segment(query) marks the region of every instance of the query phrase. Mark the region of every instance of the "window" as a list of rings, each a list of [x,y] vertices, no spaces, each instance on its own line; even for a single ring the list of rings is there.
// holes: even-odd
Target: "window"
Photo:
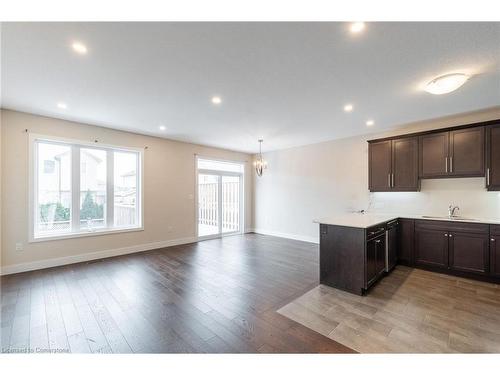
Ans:
[[[107,150],[98,149],[80,148],[80,200],[80,229],[84,230],[91,231],[95,228],[106,228],[106,201],[107,179],[106,160],[107,154]]]
[[[38,177],[37,200],[38,204],[37,211],[37,219],[35,231],[40,234],[51,233],[69,233],[71,230],[71,148],[65,145],[49,143],[40,143],[37,148],[38,160]]]
[[[128,152],[115,152],[114,157],[114,201],[115,225],[119,227],[135,226],[139,221],[138,212],[137,182],[138,170],[138,161],[136,153]]]
[[[120,230],[142,229],[142,179],[141,174],[142,154],[140,150],[123,149],[107,146],[98,146],[63,140],[55,140],[33,136],[31,159],[33,163],[30,186],[33,187],[30,212],[31,240],[36,240],[60,237],[89,235]]]

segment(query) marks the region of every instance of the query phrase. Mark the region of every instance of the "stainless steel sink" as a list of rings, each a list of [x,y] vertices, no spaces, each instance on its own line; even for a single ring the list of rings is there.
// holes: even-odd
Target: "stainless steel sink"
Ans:
[[[458,216],[448,217],[450,216],[427,216],[423,215],[422,218],[437,219],[453,220],[462,221],[480,221],[477,219],[464,217]]]

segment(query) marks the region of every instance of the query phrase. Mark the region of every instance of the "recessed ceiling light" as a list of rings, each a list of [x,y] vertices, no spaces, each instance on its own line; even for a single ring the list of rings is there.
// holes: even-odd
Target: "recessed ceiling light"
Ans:
[[[455,90],[462,86],[469,78],[469,76],[465,74],[459,73],[453,73],[441,76],[434,79],[425,86],[424,90],[429,93],[436,95],[446,94]]]
[[[57,105],[58,108],[63,109],[67,109],[67,107],[66,103],[62,102],[58,102]]]
[[[213,104],[221,104],[222,100],[221,97],[217,96],[213,96],[211,100]]]
[[[366,120],[366,125],[369,126],[373,126],[374,125],[374,121],[372,120],[368,120],[367,122]]]
[[[159,128],[159,130],[164,131],[166,130],[166,126],[162,125],[160,125]]]
[[[347,104],[343,106],[345,107],[343,108],[345,112],[351,112],[353,109],[353,105],[351,104]]]
[[[365,29],[365,23],[363,22],[353,22],[350,27],[350,31],[353,33],[359,33]]]
[[[73,50],[78,53],[81,54],[86,54],[87,52],[87,48],[83,43],[79,42],[74,42],[72,45]]]

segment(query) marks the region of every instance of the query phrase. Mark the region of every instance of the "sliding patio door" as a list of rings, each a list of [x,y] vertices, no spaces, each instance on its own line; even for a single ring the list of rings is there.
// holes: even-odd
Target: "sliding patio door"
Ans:
[[[202,159],[198,159],[197,190],[197,229],[199,238],[208,238],[231,234],[240,233],[242,229],[243,199],[243,165],[241,164]]]
[[[240,217],[241,213],[240,206],[241,184],[241,176],[223,175],[221,177],[221,217],[222,233],[231,233],[240,232]]]

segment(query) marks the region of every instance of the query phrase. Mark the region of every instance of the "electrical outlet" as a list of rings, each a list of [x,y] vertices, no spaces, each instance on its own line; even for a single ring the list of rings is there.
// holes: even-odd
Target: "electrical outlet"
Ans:
[[[15,247],[16,251],[23,251],[23,243],[16,243]]]

